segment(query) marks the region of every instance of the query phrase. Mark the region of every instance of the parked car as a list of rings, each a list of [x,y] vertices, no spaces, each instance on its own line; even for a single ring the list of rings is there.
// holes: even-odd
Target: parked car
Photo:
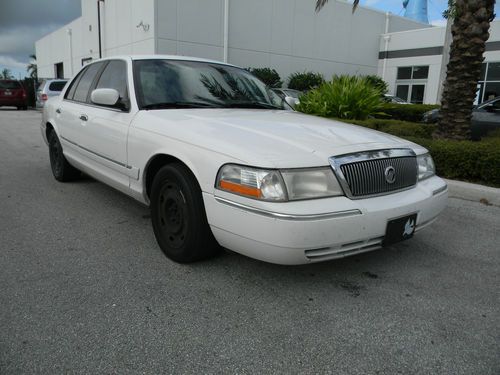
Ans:
[[[446,205],[447,184],[435,174],[433,160],[426,149],[412,142],[366,128],[286,110],[282,99],[246,70],[214,61],[183,57],[155,55],[107,58],[87,65],[67,85],[60,96],[49,100],[43,110],[41,133],[49,148],[50,164],[54,177],[62,182],[77,178],[82,171],[150,206],[153,230],[160,247],[169,258],[179,262],[191,262],[209,257],[223,247],[260,260],[282,264],[299,264],[329,260],[369,251],[407,239],[433,222]]]
[[[477,106],[474,106],[472,110],[471,129],[471,138],[474,140],[479,140],[493,131],[500,129],[500,96],[491,100],[485,102]],[[439,109],[434,109],[423,114],[422,121],[426,123],[435,123],[438,121],[439,113]]]
[[[14,80],[0,80],[0,106],[10,106],[17,107],[18,111],[19,109],[26,110],[28,107],[28,100],[26,91],[21,82]]]
[[[275,92],[278,96],[284,100],[293,108],[300,103],[300,97],[303,93],[301,91],[290,89],[277,88],[273,88],[272,91]]]
[[[36,108],[42,108],[47,100],[51,97],[59,95],[63,89],[67,82],[67,80],[59,79],[43,79],[40,83],[37,89],[36,96]]]
[[[401,98],[398,97],[393,95],[388,94],[384,94],[383,97],[383,101],[387,103],[400,104],[411,104]]]

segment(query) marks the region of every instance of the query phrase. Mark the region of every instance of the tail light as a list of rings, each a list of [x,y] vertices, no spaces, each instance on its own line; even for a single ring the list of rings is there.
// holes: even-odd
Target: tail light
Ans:
[[[44,93],[41,95],[41,99],[44,101],[46,101],[48,99],[48,95]]]
[[[26,91],[24,90],[22,90],[22,95],[23,99],[27,97]]]

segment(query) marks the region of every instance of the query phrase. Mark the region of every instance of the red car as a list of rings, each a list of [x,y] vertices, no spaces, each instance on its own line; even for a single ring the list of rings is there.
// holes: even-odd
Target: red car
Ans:
[[[17,107],[18,111],[20,109],[26,110],[28,107],[28,99],[26,91],[20,82],[15,80],[0,80],[0,106],[12,106]]]

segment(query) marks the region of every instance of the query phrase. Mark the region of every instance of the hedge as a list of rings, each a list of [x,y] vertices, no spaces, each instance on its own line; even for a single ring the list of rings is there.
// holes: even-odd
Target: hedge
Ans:
[[[431,139],[433,134],[436,129],[436,124],[427,124],[385,119],[370,119],[366,120],[350,120],[351,123],[378,130],[400,137],[413,137]]]
[[[500,187],[500,138],[484,138],[481,142],[465,141],[437,140],[408,137],[406,139],[426,147],[430,152],[435,162],[437,174],[445,178],[476,182],[496,187]]]
[[[422,121],[422,118],[424,113],[436,108],[439,108],[439,105],[412,104],[402,104],[386,103],[382,105],[381,113],[375,114],[375,118],[400,120],[403,121],[418,122]]]
[[[429,150],[435,162],[438,175],[445,178],[474,182],[496,187],[500,187],[500,132],[493,133],[479,141],[461,141],[432,139],[432,134],[436,128],[436,124],[428,124],[389,120],[372,119],[361,121],[352,120],[348,122],[382,131],[411,141],[421,145]]]

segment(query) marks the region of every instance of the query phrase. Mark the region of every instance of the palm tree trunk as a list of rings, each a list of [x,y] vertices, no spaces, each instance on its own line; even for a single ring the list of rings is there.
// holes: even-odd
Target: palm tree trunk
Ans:
[[[495,0],[455,0],[454,20],[452,30],[453,39],[450,50],[450,58],[447,68],[447,74],[444,86],[437,136],[454,139],[466,139],[470,138],[471,109],[473,105],[477,90],[477,84],[480,78],[481,68],[486,42],[489,37],[489,30],[493,15]]]

